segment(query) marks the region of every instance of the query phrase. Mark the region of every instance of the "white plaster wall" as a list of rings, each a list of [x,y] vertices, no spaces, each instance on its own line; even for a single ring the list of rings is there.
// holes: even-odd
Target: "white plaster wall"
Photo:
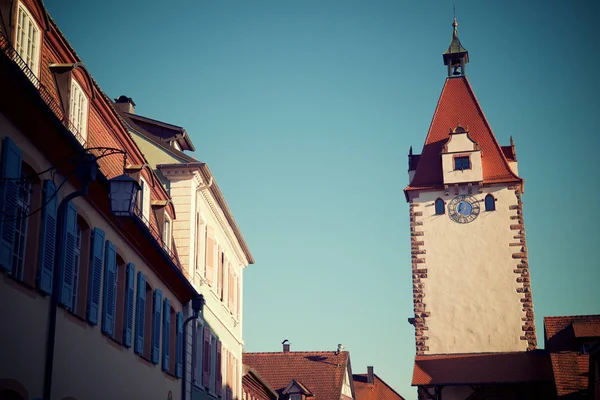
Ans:
[[[55,358],[53,381],[53,399],[73,398],[96,400],[111,398],[145,398],[166,397],[170,390],[175,398],[180,397],[181,381],[165,374],[160,368],[161,364],[154,365],[142,360],[134,353],[133,348],[128,349],[117,344],[101,333],[101,324],[92,326],[78,319],[60,307],[57,314]],[[2,362],[0,366],[0,378],[14,378],[24,385],[31,398],[42,398],[48,313],[48,298],[0,273],[0,321],[4,321],[0,330]],[[162,289],[163,298],[168,297],[177,311],[182,311],[182,305],[147,264],[152,263],[120,237],[119,229],[111,224],[81,197],[73,201],[80,212],[88,218],[92,226],[101,228],[105,233],[105,239],[111,241],[125,261],[134,263],[136,271],[142,271],[154,288]],[[47,168],[49,163],[44,156],[0,113],[0,140],[9,135],[23,152],[23,157],[38,171]],[[75,189],[66,183],[58,196],[59,200]],[[41,176],[40,179],[46,179],[50,176]]]
[[[482,174],[481,151],[471,151],[473,152],[459,153],[446,153],[442,154],[442,163],[444,184],[450,184],[466,182],[478,182],[483,180]],[[454,157],[458,156],[470,156],[471,169],[455,170],[454,167]]]
[[[415,221],[422,221],[423,226],[417,226],[415,230],[425,232],[419,239],[424,241],[425,262],[418,267],[427,269],[427,278],[423,279],[423,301],[431,314],[426,320],[428,354],[525,350],[528,343],[520,340],[523,314],[520,299],[522,295],[517,292],[517,276],[513,271],[519,262],[511,257],[518,247],[509,246],[517,232],[510,230],[510,225],[516,222],[509,217],[517,212],[508,209],[512,205],[518,205],[514,191],[499,187],[486,189],[481,195],[475,189],[472,195],[480,201],[481,211],[478,218],[467,224],[454,223],[447,215],[435,215],[434,202],[439,196],[448,203],[455,195],[453,188],[448,196],[441,192],[422,192],[413,202],[422,205],[414,210],[424,214]],[[497,198],[496,211],[486,213],[483,201],[486,193],[491,193]],[[466,193],[465,188],[461,188],[460,194]]]
[[[451,134],[448,142],[447,143],[447,152],[451,153],[456,152],[460,152],[471,151],[475,150],[475,144],[467,135],[467,133],[458,133],[456,134]]]
[[[518,176],[518,162],[516,161],[508,161],[509,166],[513,172],[514,174]]]

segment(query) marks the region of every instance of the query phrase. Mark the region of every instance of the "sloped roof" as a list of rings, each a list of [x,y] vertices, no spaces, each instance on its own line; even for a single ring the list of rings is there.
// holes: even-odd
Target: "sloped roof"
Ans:
[[[367,374],[354,374],[353,377],[356,400],[403,400],[405,399],[380,378],[374,373],[374,380],[373,384],[369,384]]]
[[[441,154],[444,144],[448,141],[451,129],[455,128],[458,124],[468,128],[470,137],[479,144],[482,153],[483,183],[508,182],[522,182],[521,178],[512,172],[510,168],[504,152],[499,145],[484,114],[467,78],[463,76],[447,78],[439,99],[416,170],[415,175],[405,191],[421,189],[438,188],[443,186],[443,176]]]
[[[579,353],[579,339],[596,338],[596,341],[600,341],[600,315],[578,315],[576,316],[544,317],[545,337],[545,348],[551,352],[551,359],[557,395],[561,398],[571,398],[587,394],[590,362],[589,355]]]
[[[243,363],[256,370],[267,383],[280,395],[293,379],[304,386],[314,394],[316,400],[339,400],[346,370],[349,363],[349,352],[341,352],[337,355],[333,352],[277,352],[243,353]]]
[[[552,382],[552,371],[549,357],[546,351],[537,350],[526,352],[489,353],[474,353],[416,356],[412,381],[412,386],[423,385],[490,384],[500,384],[534,382]]]

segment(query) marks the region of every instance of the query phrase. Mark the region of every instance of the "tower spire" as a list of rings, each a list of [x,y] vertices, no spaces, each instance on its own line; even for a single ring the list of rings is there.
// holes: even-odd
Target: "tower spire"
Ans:
[[[454,6],[454,17],[452,25],[453,29],[452,39],[448,48],[443,54],[444,65],[448,65],[448,76],[462,76],[466,75],[465,66],[469,61],[468,52],[462,45],[458,37],[458,29],[457,31],[458,24],[455,11],[455,4]]]

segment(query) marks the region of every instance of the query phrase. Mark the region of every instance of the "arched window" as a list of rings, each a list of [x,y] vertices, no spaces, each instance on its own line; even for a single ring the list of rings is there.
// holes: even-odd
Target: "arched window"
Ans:
[[[441,215],[445,214],[445,204],[443,200],[439,198],[435,201],[435,211],[436,215]]]
[[[489,194],[485,197],[485,210],[488,211],[493,211],[496,209],[495,206],[495,199],[493,195]]]

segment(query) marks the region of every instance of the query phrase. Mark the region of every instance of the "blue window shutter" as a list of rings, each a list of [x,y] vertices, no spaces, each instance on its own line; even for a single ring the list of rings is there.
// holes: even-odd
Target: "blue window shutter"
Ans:
[[[64,247],[61,251],[59,266],[60,268],[60,293],[59,297],[60,303],[68,309],[72,309],[72,300],[74,285],[74,254],[76,242],[77,220],[77,208],[71,201],[67,205],[64,231],[58,233],[63,235],[64,243]]]
[[[163,344],[162,367],[163,371],[169,371],[170,357],[170,326],[171,322],[170,319],[170,306],[169,299],[165,297],[163,304]]]
[[[143,354],[144,348],[144,335],[145,319],[146,297],[146,281],[143,273],[139,270],[137,277],[137,290],[135,330],[135,339],[134,352],[137,354]]]
[[[154,294],[153,321],[152,344],[152,356],[151,356],[153,364],[158,364],[159,360],[160,346],[161,310],[162,302],[162,291],[159,289],[155,289]]]
[[[114,328],[116,305],[116,289],[115,285],[116,281],[116,250],[113,244],[107,239],[105,249],[105,261],[104,284],[103,291],[102,314],[102,332],[105,333],[111,337],[114,337]]]
[[[42,210],[42,217],[40,233],[39,259],[38,274],[37,278],[38,288],[44,293],[50,295],[52,292],[52,288],[54,264],[57,215],[57,203],[56,186],[52,180],[45,180],[43,186],[43,195],[42,204],[45,204]]]
[[[125,319],[123,337],[123,344],[129,349],[132,345],[132,340],[133,330],[135,289],[135,267],[133,263],[128,263],[126,273],[126,287],[125,310]]]
[[[21,176],[21,166],[22,158],[21,151],[9,137],[5,137],[2,146],[0,177],[0,222],[0,253],[0,267],[12,272],[13,247],[16,227],[17,206],[17,202],[19,186],[17,181]]]
[[[99,316],[101,290],[102,268],[104,244],[105,232],[97,227],[92,231],[91,248],[91,255],[89,267],[88,288],[87,321],[93,325],[97,325]]]
[[[176,315],[176,357],[175,370],[175,374],[177,378],[182,378],[182,365],[183,343],[183,313],[179,311]]]

